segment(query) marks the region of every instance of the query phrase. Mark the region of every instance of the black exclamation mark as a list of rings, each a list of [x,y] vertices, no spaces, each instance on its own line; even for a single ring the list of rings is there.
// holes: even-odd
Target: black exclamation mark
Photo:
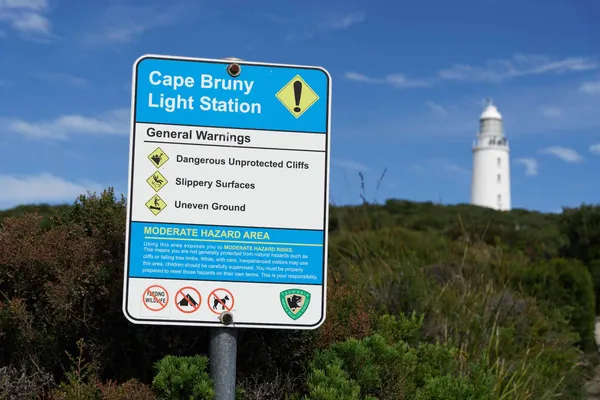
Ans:
[[[293,111],[297,113],[301,111],[301,110],[300,106],[299,108],[301,96],[302,90],[302,82],[298,80],[296,81],[295,81],[293,85],[295,101],[296,106]]]

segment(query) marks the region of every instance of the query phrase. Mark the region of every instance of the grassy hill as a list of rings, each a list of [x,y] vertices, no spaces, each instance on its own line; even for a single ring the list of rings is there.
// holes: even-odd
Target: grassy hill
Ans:
[[[22,216],[27,213],[36,213],[43,217],[42,224],[45,228],[50,227],[51,223],[51,218],[54,213],[68,208],[71,206],[69,205],[54,205],[52,206],[48,204],[33,204],[29,205],[22,205],[9,209],[4,210],[0,210],[0,226],[3,220],[8,217],[18,217]]]
[[[241,399],[430,399],[584,399],[583,383],[597,362],[593,333],[600,268],[600,207],[585,205],[556,215],[520,210],[501,212],[468,205],[447,206],[391,199],[380,205],[369,204],[330,208],[330,233],[327,320],[321,328],[309,332],[241,329],[238,356],[238,384]],[[121,314],[125,205],[109,190],[102,194],[82,197],[70,206],[23,206],[0,213],[0,293],[0,373],[11,378],[0,382],[0,397],[14,389],[53,393],[54,398],[70,398],[75,391],[104,399],[154,399],[176,391],[176,398],[210,398],[211,383],[206,375],[207,329],[131,326]],[[82,378],[83,365],[89,374]],[[176,388],[170,382],[184,382]],[[40,215],[28,214],[36,208]]]

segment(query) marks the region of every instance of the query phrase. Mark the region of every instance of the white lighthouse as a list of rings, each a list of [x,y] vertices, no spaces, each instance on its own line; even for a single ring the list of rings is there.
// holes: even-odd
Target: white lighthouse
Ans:
[[[476,139],[473,144],[473,162],[471,196],[471,204],[501,210],[511,210],[511,192],[509,156],[510,151],[508,142],[504,135],[501,114],[488,98],[486,108],[480,116],[480,128]]]

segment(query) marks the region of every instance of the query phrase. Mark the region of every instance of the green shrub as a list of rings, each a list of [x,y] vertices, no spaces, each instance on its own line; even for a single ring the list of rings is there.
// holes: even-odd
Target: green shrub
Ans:
[[[553,307],[560,308],[565,311],[574,330],[581,338],[579,344],[585,350],[595,350],[595,344],[593,335],[595,320],[595,298],[592,278],[587,267],[577,260],[553,259],[524,268],[514,276],[514,285],[522,288],[528,295],[547,302]]]
[[[413,346],[417,345],[420,339],[420,331],[422,327],[424,319],[424,315],[418,315],[414,312],[408,317],[402,313],[395,317],[391,315],[387,314],[381,316],[374,322],[374,330],[380,335],[389,343],[393,343],[403,341],[408,343]]]
[[[356,283],[343,282],[338,275],[332,273],[329,277],[327,291],[327,316],[324,323],[317,333],[316,344],[317,348],[326,348],[335,342],[342,341],[351,337],[360,339],[370,335],[372,333],[372,329],[374,310],[369,305],[369,299]]]
[[[562,233],[568,240],[561,249],[561,252],[564,256],[578,259],[587,265],[593,260],[600,259],[600,206],[583,204],[577,208],[564,208],[560,220]]]
[[[448,375],[434,377],[428,380],[423,388],[419,390],[416,396],[415,400],[488,400],[494,398],[490,390],[490,385],[483,380],[479,380],[475,379],[471,380],[463,376],[456,377]]]
[[[90,359],[86,353],[89,347],[83,339],[77,341],[78,356],[74,357],[67,352],[67,355],[71,363],[70,368],[65,374],[65,380],[60,382],[59,386],[50,392],[49,397],[53,400],[155,400],[156,398],[150,387],[134,379],[129,380],[121,384],[117,384],[113,379],[103,384],[98,375],[98,370],[99,366],[96,360]]]
[[[318,368],[314,368],[308,377],[309,396],[304,399],[306,400],[357,400],[362,399],[361,394],[361,389],[357,382],[352,379],[348,373],[344,370],[342,362],[338,359],[333,359],[326,362]]]
[[[332,274],[339,274],[343,281],[350,284],[361,292],[360,296],[366,302],[378,310],[395,314],[402,312],[409,313],[413,311],[422,312],[423,296],[428,290],[428,285],[421,271],[422,265],[448,257],[447,243],[439,236],[417,232],[412,232],[402,228],[395,228],[355,233],[345,233],[337,235],[330,240],[329,259],[329,267]]]
[[[565,256],[583,258],[597,283],[595,263],[597,224],[591,208],[564,215],[562,236],[558,216],[517,210],[505,213],[467,205],[447,206],[391,200],[382,205],[364,204],[357,207],[331,207],[327,320],[317,331],[243,329],[239,334],[238,377],[248,399],[287,398],[310,393],[322,399],[396,395],[400,397],[431,399],[445,395],[469,398],[493,383],[494,395],[512,399],[537,398],[580,399],[585,370],[581,353],[575,345],[579,339],[582,349],[591,349],[593,307],[589,277],[575,261],[554,259],[559,247]],[[155,363],[171,353],[184,357],[208,353],[208,329],[131,325],[121,314],[126,203],[109,190],[99,195],[80,196],[74,205],[63,207],[49,225],[49,208],[39,208],[44,217],[22,213],[32,208],[13,210],[17,218],[4,218],[0,227],[0,365],[24,365],[31,371],[37,364],[63,383],[55,392],[63,398],[133,398],[139,391],[141,399],[152,398],[147,384],[153,381]],[[85,377],[62,371],[79,338],[85,338],[94,366],[92,375]],[[326,362],[317,368],[318,359],[328,353]]]
[[[156,396],[148,386],[134,379],[125,382],[121,384],[111,381],[103,383],[95,378],[85,382],[73,380],[66,383],[62,383],[59,389],[55,389],[49,397],[53,400],[156,400]]]
[[[362,340],[350,339],[344,342],[333,344],[331,348],[319,352],[311,363],[312,371],[309,381],[309,398],[316,400],[328,400],[327,397],[317,397],[319,393],[328,393],[333,388],[342,396],[356,393],[356,389],[360,388],[360,399],[370,396],[382,400],[398,400],[414,398],[414,388],[412,378],[416,370],[416,366],[418,361],[415,353],[404,341],[388,345],[382,336],[376,334]]]
[[[27,214],[36,214],[41,216],[40,224],[43,229],[49,229],[54,225],[53,218],[57,213],[70,207],[70,205],[56,205],[52,206],[47,204],[39,204],[35,205],[21,205],[8,210],[0,211],[0,227],[1,227],[5,218],[21,217]]]
[[[431,304],[431,311],[426,316],[424,324],[424,338],[430,341],[443,343],[460,349],[462,358],[470,363],[485,353],[492,364],[497,360],[507,360],[505,368],[512,372],[526,367],[526,388],[534,398],[544,398],[546,391],[551,394],[564,393],[565,399],[576,399],[585,379],[580,350],[576,347],[579,337],[572,328],[561,309],[549,306],[505,288],[498,288],[492,282],[485,280],[467,282],[463,280],[456,280],[446,284],[441,290],[433,292],[434,300]]]
[[[572,372],[582,374],[573,364],[557,358],[550,360],[558,354],[542,350],[536,353],[526,354],[524,358],[517,360],[504,359],[500,355],[500,349],[504,344],[499,334],[494,334],[487,347],[480,352],[471,354],[457,348],[442,344],[420,343],[414,348],[402,341],[390,342],[378,333],[361,340],[352,339],[332,345],[329,349],[319,351],[311,362],[311,372],[308,379],[308,398],[312,400],[357,399],[398,399],[444,400],[448,399],[497,400],[509,399],[516,400],[543,399],[548,398],[583,399],[582,384],[572,388],[564,382],[573,381]],[[385,317],[387,331],[393,318]],[[563,368],[561,373],[553,367]],[[499,328],[493,329],[499,333]]]
[[[600,314],[600,259],[595,259],[590,261],[589,268],[590,273],[593,281],[595,301],[595,305],[596,315]]]
[[[102,395],[102,384],[97,375],[98,365],[94,363],[94,360],[89,358],[87,352],[89,347],[82,338],[77,341],[77,356],[73,356],[67,351],[65,351],[66,355],[69,360],[69,369],[65,371],[64,380],[51,393],[52,400],[103,400]]]
[[[414,399],[431,400],[454,399],[458,400],[469,399],[477,400],[493,398],[495,381],[494,368],[489,368],[484,362],[476,362],[466,368],[465,373],[461,373],[457,350],[443,345],[423,344],[416,348],[411,347],[401,340],[391,344],[377,333],[362,340],[351,339],[334,345],[329,349],[319,352],[311,363],[312,371],[308,380],[309,391],[308,398],[316,400],[352,399],[405,400]],[[525,399],[525,396],[515,396],[514,399]]]
[[[102,400],[155,400],[156,397],[152,391],[151,388],[135,379],[132,379],[121,384],[111,381],[108,382],[101,387],[101,396]]]
[[[208,366],[208,358],[204,356],[198,356],[185,357],[167,356],[158,361],[155,365],[157,373],[152,383],[152,388],[159,399],[172,400],[186,400],[190,399],[205,400],[212,400],[215,394],[212,381],[209,377],[207,370]]]

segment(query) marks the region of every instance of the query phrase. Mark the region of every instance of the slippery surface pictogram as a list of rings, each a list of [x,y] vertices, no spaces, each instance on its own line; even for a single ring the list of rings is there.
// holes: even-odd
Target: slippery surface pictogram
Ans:
[[[158,171],[157,171],[151,175],[146,181],[154,190],[156,192],[160,191],[168,182],[166,178]]]

